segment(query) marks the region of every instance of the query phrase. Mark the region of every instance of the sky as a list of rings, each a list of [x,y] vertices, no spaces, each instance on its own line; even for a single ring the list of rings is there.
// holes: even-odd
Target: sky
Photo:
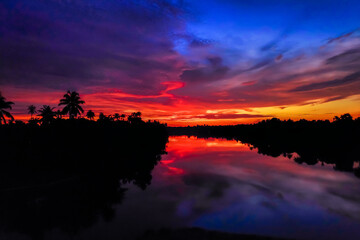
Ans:
[[[282,119],[331,119],[336,115],[349,113],[356,117],[360,116],[360,4],[359,0],[271,0],[198,0],[194,1],[184,0],[134,0],[130,1],[114,0],[103,1],[99,0],[1,0],[0,5],[0,91],[7,100],[15,102],[12,112],[16,119],[25,120],[30,119],[26,109],[31,103],[39,108],[44,104],[56,107],[67,90],[76,90],[85,101],[84,109],[107,114],[141,111],[144,119],[156,119],[174,126],[250,123],[274,117]]]

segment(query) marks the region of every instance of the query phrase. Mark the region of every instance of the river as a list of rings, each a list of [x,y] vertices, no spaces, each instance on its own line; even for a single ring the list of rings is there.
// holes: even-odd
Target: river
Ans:
[[[115,215],[111,221],[98,220],[96,224],[78,231],[70,236],[61,229],[54,229],[45,233],[43,239],[133,239],[142,235],[145,231],[167,228],[197,227],[207,229],[234,233],[251,234],[298,239],[360,239],[360,179],[347,172],[335,171],[332,165],[313,165],[299,164],[294,161],[296,154],[291,157],[274,157],[258,154],[256,149],[237,141],[211,138],[204,139],[193,137],[170,137],[166,152],[152,172],[151,184],[144,190],[130,183],[122,186],[125,192],[123,200],[115,206]],[[9,239],[22,239],[20,232],[0,235]]]

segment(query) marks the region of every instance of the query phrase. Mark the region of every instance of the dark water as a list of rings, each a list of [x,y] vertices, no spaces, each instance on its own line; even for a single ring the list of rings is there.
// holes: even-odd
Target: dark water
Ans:
[[[85,225],[71,234],[59,227],[46,230],[41,237],[47,239],[135,239],[148,230],[154,230],[166,227],[176,228],[185,227],[198,227],[211,230],[301,239],[360,239],[360,180],[351,173],[335,171],[331,165],[317,165],[311,166],[298,164],[291,159],[280,157],[275,158],[262,155],[239,142],[219,139],[200,139],[184,137],[170,137],[167,149],[168,154],[164,155],[153,171],[151,185],[144,190],[132,184],[123,185],[124,191],[121,203],[115,204],[115,216],[109,220],[99,217],[94,224]],[[18,232],[0,232],[0,239],[32,239],[21,232],[21,225]]]

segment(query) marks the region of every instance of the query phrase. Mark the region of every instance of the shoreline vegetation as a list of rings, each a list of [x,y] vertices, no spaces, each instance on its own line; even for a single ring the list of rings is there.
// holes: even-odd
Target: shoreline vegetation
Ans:
[[[240,141],[249,145],[260,153],[276,157],[282,155],[291,159],[296,152],[295,162],[313,165],[319,162],[334,164],[336,170],[354,172],[355,176],[360,177],[360,169],[353,164],[359,161],[360,137],[360,118],[354,119],[349,113],[336,118],[332,121],[282,121],[275,118],[248,125],[176,127],[169,127],[157,121],[142,121],[140,111],[127,115],[115,113],[107,116],[101,113],[95,122],[95,112],[89,110],[85,115],[87,119],[81,117],[84,112],[81,105],[85,104],[77,92],[68,91],[60,101],[59,106],[65,106],[61,111],[45,104],[39,111],[34,105],[27,106],[30,117],[29,122],[15,121],[10,112],[13,102],[8,101],[0,95],[0,148],[2,155],[0,163],[0,191],[3,195],[0,199],[0,229],[5,232],[26,234],[33,239],[43,239],[46,232],[57,228],[70,235],[78,233],[81,229],[88,228],[100,220],[111,221],[115,216],[115,205],[121,203],[126,193],[125,183],[131,183],[145,190],[151,183],[152,171],[161,159],[161,155],[166,153],[166,146],[169,136],[185,135],[203,138],[215,137]],[[201,237],[210,235],[217,239],[242,239],[241,235],[222,234],[200,230],[176,230],[148,233],[143,239],[177,239],[176,235]],[[255,236],[249,239],[264,239]]]
[[[246,124],[222,126],[209,126],[205,125],[189,127],[170,127],[155,120],[144,122],[141,117],[141,112],[135,112],[129,115],[116,113],[112,115],[99,114],[98,119],[94,121],[96,114],[91,110],[87,111],[85,118],[81,117],[84,112],[82,106],[85,102],[76,91],[67,91],[60,100],[58,106],[63,108],[58,110],[46,104],[38,111],[34,105],[27,106],[30,120],[26,123],[14,119],[10,112],[15,102],[8,101],[0,94],[0,132],[2,137],[0,141],[3,152],[3,163],[11,165],[22,162],[30,168],[41,163],[48,167],[52,164],[54,169],[64,166],[75,171],[83,170],[90,166],[105,165],[103,159],[111,159],[122,151],[121,156],[127,157],[138,149],[145,149],[155,155],[164,152],[169,135],[184,135],[205,138],[211,137],[235,140],[249,145],[251,149],[257,149],[258,153],[276,157],[282,155],[294,160],[300,164],[304,163],[311,165],[319,163],[334,164],[334,170],[353,172],[356,176],[360,178],[360,167],[355,164],[359,162],[360,137],[360,118],[355,119],[348,113],[339,116],[335,116],[332,122],[328,120],[282,120],[275,118],[264,120],[254,124]],[[115,160],[110,164],[117,164]]]
[[[15,120],[9,111],[14,103],[8,101],[0,95],[0,124],[0,147],[2,151],[2,158],[0,172],[5,180],[0,183],[0,190],[16,188],[16,185],[24,187],[28,185],[35,186],[38,179],[38,185],[65,178],[77,175],[99,172],[106,174],[113,173],[124,182],[132,182],[144,189],[148,185],[151,178],[150,172],[165,151],[166,144],[168,141],[167,126],[156,121],[143,122],[140,112],[134,112],[128,116],[117,114],[107,116],[101,113],[95,122],[95,113],[89,109],[86,115],[87,119],[80,117],[84,111],[81,105],[85,104],[78,93],[68,91],[60,101],[59,106],[64,106],[62,110],[54,111],[54,107],[45,104],[39,111],[34,105],[27,106],[31,119],[26,123]],[[121,173],[115,173],[113,169],[121,169]],[[138,173],[145,169],[144,174]]]
[[[0,126],[1,138],[0,142],[2,155],[0,163],[0,230],[6,233],[19,233],[28,236],[32,239],[45,239],[44,235],[51,230],[58,229],[70,236],[76,235],[80,230],[89,228],[100,221],[110,222],[116,215],[116,206],[121,203],[126,194],[126,184],[131,183],[144,190],[152,183],[152,171],[161,159],[161,155],[166,153],[165,150],[168,139],[167,131],[164,125],[151,122],[103,121],[96,122],[84,119],[75,119],[69,120],[59,119],[53,121],[50,125],[42,126],[29,124],[21,125],[16,124]]]
[[[93,120],[94,114],[88,112],[88,119],[78,117],[83,111],[80,105],[84,103],[77,93],[67,92],[64,97],[65,108],[56,113],[51,106],[44,106],[38,112],[34,106],[29,106],[29,112],[31,119],[28,123],[14,120],[10,113],[12,102],[7,102],[3,97],[0,104],[2,117],[1,121],[6,124],[0,125],[0,148],[1,152],[0,171],[0,228],[3,232],[24,234],[33,239],[43,239],[46,232],[55,229],[61,229],[65,234],[74,235],[82,229],[90,227],[101,219],[105,221],[110,221],[115,217],[116,205],[122,202],[126,191],[123,184],[131,183],[145,190],[151,183],[153,170],[160,160],[168,141],[166,126],[156,121],[143,122],[140,113],[134,113],[128,116],[126,121],[124,117],[101,115],[97,121]],[[68,119],[62,118],[63,114],[68,114]],[[38,113],[39,119],[33,117]]]
[[[253,124],[249,124],[222,126],[215,126],[171,127],[167,127],[169,135],[178,136],[182,135],[191,136],[195,136],[201,138],[224,138],[230,140],[242,141],[242,143],[249,144],[251,149],[257,149],[258,153],[275,157],[282,155],[291,159],[300,164],[305,163],[309,165],[314,165],[318,163],[334,164],[334,170],[353,172],[360,179],[360,167],[354,167],[356,162],[358,163],[360,159],[359,151],[360,149],[360,118],[355,119],[349,114],[344,114],[339,117],[335,116],[332,122],[325,120],[310,121],[304,120],[295,121],[291,120],[282,120],[275,118],[263,121]],[[298,155],[293,158],[294,152]]]
[[[15,182],[23,179],[25,175],[32,174],[31,182],[37,179],[36,174],[46,174],[48,178],[56,176],[56,171],[61,176],[86,173],[93,171],[107,171],[112,172],[114,168],[121,168],[126,170],[121,174],[127,174],[126,181],[133,181],[143,188],[150,183],[145,179],[137,179],[137,173],[142,168],[153,167],[165,151],[165,146],[168,141],[167,126],[156,121],[143,122],[140,112],[134,112],[128,116],[117,114],[106,116],[100,112],[98,120],[94,121],[95,113],[89,110],[86,115],[88,119],[82,118],[81,114],[85,112],[81,106],[85,103],[77,92],[67,91],[58,104],[64,108],[54,111],[54,107],[45,104],[38,112],[33,104],[27,107],[31,119],[26,123],[19,121],[15,121],[10,112],[13,102],[8,101],[0,95],[0,131],[1,135],[0,144],[2,151],[2,157],[0,173],[6,169],[14,172],[13,176],[14,180],[10,182]],[[0,186],[5,183],[9,185],[9,181],[4,181]],[[154,161],[143,160],[148,157]],[[8,178],[12,175],[4,173]]]
[[[129,115],[116,113],[111,115],[99,114],[95,121],[96,114],[90,109],[82,118],[84,111],[82,107],[85,103],[76,91],[67,91],[60,100],[58,106],[64,109],[56,109],[46,104],[38,111],[34,105],[27,106],[30,117],[28,123],[14,120],[10,112],[13,102],[8,101],[0,94],[0,131],[2,135],[0,142],[7,149],[4,154],[8,160],[16,158],[24,158],[29,162],[43,158],[46,154],[56,161],[66,161],[65,159],[77,159],[73,162],[91,158],[114,155],[120,146],[124,146],[128,149],[142,144],[147,146],[160,141],[164,150],[169,135],[181,135],[194,136],[202,138],[214,137],[240,141],[249,145],[253,149],[257,149],[258,153],[276,157],[282,155],[297,162],[312,165],[319,163],[335,164],[334,170],[354,172],[355,176],[360,177],[360,167],[355,167],[354,163],[359,162],[360,137],[360,117],[355,119],[348,113],[334,117],[332,123],[328,120],[282,120],[275,118],[264,120],[254,124],[247,124],[215,126],[200,125],[189,127],[170,127],[155,120],[144,122],[141,118],[141,112],[135,112]],[[63,151],[62,145],[70,146],[69,150]],[[40,146],[45,147],[39,151]]]

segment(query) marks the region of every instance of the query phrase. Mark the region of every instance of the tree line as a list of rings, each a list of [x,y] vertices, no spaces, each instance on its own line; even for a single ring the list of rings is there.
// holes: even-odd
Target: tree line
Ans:
[[[54,120],[59,119],[63,119],[64,116],[71,120],[80,118],[84,112],[84,110],[81,105],[85,104],[85,100],[82,100],[78,92],[74,91],[67,91],[60,100],[58,106],[63,106],[63,108],[57,110],[49,105],[44,105],[39,109],[33,105],[29,105],[27,108],[28,113],[30,116],[29,123],[32,124],[48,125]],[[0,91],[0,124],[10,124],[14,123],[21,124],[24,122],[15,119],[9,110],[12,110],[12,105],[14,105],[14,102],[8,101],[2,95]],[[105,113],[100,112],[98,116],[98,121],[127,121],[131,123],[141,122],[141,112],[135,112],[128,115],[116,113],[108,115],[103,114]],[[85,115],[88,120],[95,121],[96,115],[92,110],[88,110]]]
[[[168,127],[169,135],[182,135],[195,136],[205,138],[211,137],[224,138],[231,140],[236,140],[249,145],[251,149],[257,149],[258,153],[268,155],[274,157],[278,157],[282,155],[291,159],[300,164],[305,163],[309,165],[313,165],[320,162],[322,164],[333,164],[335,170],[353,172],[356,176],[360,177],[360,167],[353,163],[360,161],[360,156],[359,152],[360,148],[360,118],[355,119],[348,113],[338,116],[334,116],[332,123],[328,120],[316,120],[310,121],[302,119],[298,121],[288,120],[282,120],[275,118],[264,120],[254,124],[246,124],[223,126],[205,126],[183,127]]]

